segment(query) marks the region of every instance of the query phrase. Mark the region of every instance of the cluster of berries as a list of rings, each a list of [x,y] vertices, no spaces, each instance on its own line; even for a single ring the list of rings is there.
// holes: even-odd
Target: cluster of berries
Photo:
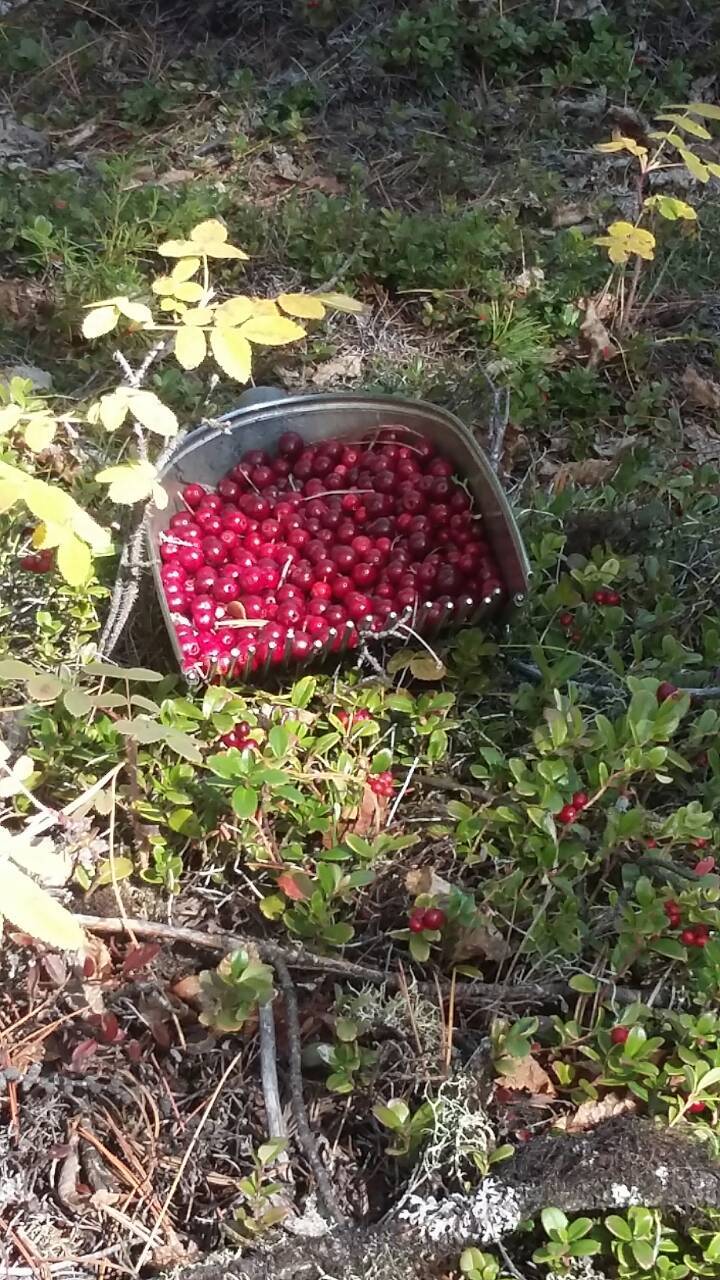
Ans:
[[[183,510],[174,513],[160,538],[161,578],[186,668],[238,677],[273,664],[358,647],[360,631],[382,632],[410,613],[416,630],[433,631],[456,620],[463,621],[504,599],[505,588],[480,515],[466,489],[454,477],[454,465],[421,436],[390,425],[362,443],[331,439],[308,445],[292,431],[280,437],[274,457],[263,450],[247,451],[213,492],[196,483],[182,489]]]
[[[394,793],[395,782],[391,771],[383,771],[379,773],[368,776],[368,784],[371,790],[376,796],[388,798],[392,797]]]
[[[241,750],[248,749],[259,750],[259,743],[251,736],[252,730],[250,724],[245,721],[240,721],[228,732],[220,736],[221,740],[226,747],[235,747]]]
[[[355,724],[363,721],[367,721],[373,718],[370,712],[364,708],[360,708],[351,712],[344,710],[337,711],[337,718],[342,723],[345,728],[350,728]]]
[[[428,930],[441,930],[446,922],[446,913],[439,908],[433,907],[429,908],[415,907],[410,913],[408,921],[408,927],[411,932],[418,933]]]
[[[554,815],[555,821],[563,825],[570,825],[575,821],[578,815],[587,805],[589,801],[588,795],[583,791],[579,791],[573,794],[571,801],[563,806],[558,813]]]
[[[682,929],[679,936],[681,942],[688,947],[704,948],[710,939],[710,931],[708,926],[702,922],[689,925]],[[678,902],[671,899],[662,904],[670,927],[674,929],[680,928],[682,921],[682,910]]]

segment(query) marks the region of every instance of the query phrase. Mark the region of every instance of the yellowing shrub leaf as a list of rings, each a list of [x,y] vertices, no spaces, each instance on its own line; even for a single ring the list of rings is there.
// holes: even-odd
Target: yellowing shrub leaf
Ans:
[[[86,935],[78,922],[72,914],[7,858],[0,860],[0,892],[2,896],[4,914],[16,927],[50,946],[65,950],[81,950],[86,942]]]
[[[25,444],[34,453],[41,453],[53,442],[56,432],[57,424],[54,418],[46,414],[39,413],[33,415],[25,428],[24,435]]]
[[[95,554],[106,554],[112,548],[112,540],[110,532],[105,528],[97,523],[89,513],[76,504],[72,516],[72,528],[75,534],[88,544]]]
[[[168,275],[157,277],[151,284],[151,288],[154,293],[161,297],[165,297],[169,295],[173,295],[176,287],[173,275]],[[182,262],[177,265],[183,265]]]
[[[136,323],[152,323],[152,314],[148,306],[142,303],[132,301],[128,298],[124,296],[117,298],[115,304],[122,315]]]
[[[317,293],[313,296],[318,299],[332,309],[351,314],[364,314],[368,309],[364,303],[347,295],[333,292]]]
[[[711,140],[712,134],[703,126],[686,116],[680,116],[669,112],[657,114],[656,118],[664,121],[668,121],[694,136],[703,140]]]
[[[199,282],[191,281],[179,282],[174,287],[174,294],[176,298],[188,303],[197,303],[202,299],[204,292],[203,288]]]
[[[17,425],[22,416],[22,409],[17,405],[13,404],[9,404],[0,410],[0,432],[5,432],[10,430]]]
[[[598,152],[607,153],[614,153],[622,151],[627,151],[638,157],[647,155],[647,148],[636,142],[633,138],[623,135],[615,137],[610,141],[605,143],[598,144],[594,147]]]
[[[33,514],[41,521],[62,525],[68,525],[72,519],[76,505],[71,497],[62,490],[45,482],[32,477],[28,477],[21,496]]]
[[[216,310],[216,323],[225,326],[232,326],[242,324],[256,313],[257,308],[252,299],[241,294],[224,301]]]
[[[289,315],[300,318],[313,319],[322,319],[326,313],[325,307],[320,299],[314,296],[294,293],[296,294],[282,294],[278,296],[277,301],[280,307]]]
[[[82,329],[83,336],[88,339],[95,338],[111,331],[116,326],[119,316],[118,309],[113,305],[98,307],[89,311],[83,320]]]
[[[173,436],[177,433],[179,425],[175,413],[159,399],[155,393],[144,390],[128,390],[126,394],[131,411],[141,424],[149,430],[166,438]]]
[[[100,421],[107,431],[112,432],[119,428],[125,420],[128,410],[128,403],[126,394],[120,390],[106,395],[102,396],[99,405],[99,413]]]
[[[92,559],[90,551],[86,543],[72,533],[63,539],[58,546],[57,553],[57,561],[58,569],[64,579],[72,586],[81,586],[89,579],[92,569]]]
[[[693,102],[688,104],[670,104],[676,109],[685,111],[701,117],[716,120],[720,120],[720,105],[701,102]]]
[[[207,351],[205,333],[200,327],[181,326],[176,333],[174,347],[175,355],[180,365],[188,371],[198,367],[204,361]]]
[[[672,221],[680,219],[697,220],[697,214],[693,206],[675,196],[661,195],[656,195],[647,198],[644,202],[646,208],[655,209],[666,219]]]
[[[109,485],[108,496],[113,501],[128,505],[147,499],[152,493],[156,478],[156,469],[149,461],[138,460],[138,461],[118,465],[107,468],[96,474],[95,479],[99,482]]]
[[[175,265],[171,273],[171,280],[176,283],[187,281],[197,272],[201,265],[201,261],[199,257],[184,258]]]
[[[241,331],[243,337],[252,342],[264,345],[282,345],[300,339],[306,335],[305,329],[293,321],[281,316],[255,316],[243,325]]]
[[[221,369],[232,378],[245,384],[250,379],[252,364],[252,353],[249,343],[239,330],[233,328],[217,327],[210,330],[210,343],[213,355]]]

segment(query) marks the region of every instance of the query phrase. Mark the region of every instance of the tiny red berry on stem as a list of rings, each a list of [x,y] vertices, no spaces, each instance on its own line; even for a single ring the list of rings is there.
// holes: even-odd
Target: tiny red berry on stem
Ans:
[[[563,806],[555,816],[556,821],[563,825],[570,825],[575,821],[577,814],[575,807],[571,804],[568,803]]]
[[[697,946],[697,935],[694,928],[688,927],[681,932],[680,936],[680,940],[684,945],[691,946]]]
[[[700,1114],[706,1110],[706,1104],[701,1101],[696,1101],[689,1104],[686,1109],[688,1114]]]
[[[559,624],[565,628],[569,628],[573,626],[574,620],[573,614],[569,612],[564,612],[559,615]]]
[[[414,933],[418,933],[423,931],[425,927],[425,911],[422,909],[414,909],[409,918],[408,925],[410,931]]]
[[[588,795],[583,791],[579,791],[573,794],[571,803],[577,812],[578,811],[583,809],[587,806],[589,799]]]
[[[611,1042],[616,1045],[623,1044],[627,1041],[630,1033],[630,1028],[623,1025],[618,1025],[613,1027],[610,1033]]]

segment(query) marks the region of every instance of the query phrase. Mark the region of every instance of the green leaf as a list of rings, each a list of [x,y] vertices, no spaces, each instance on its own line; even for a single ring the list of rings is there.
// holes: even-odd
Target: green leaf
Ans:
[[[8,658],[0,661],[0,680],[24,680],[34,675],[34,668],[28,663],[16,659]]]
[[[133,667],[125,668],[109,662],[97,660],[93,660],[85,665],[81,670],[89,674],[101,676],[133,682],[138,681],[149,683],[161,681],[164,677],[162,673],[143,667]]]
[[[375,753],[372,759],[370,773],[375,774],[389,770],[392,764],[393,758],[392,753],[388,748],[384,748]]]
[[[687,958],[687,951],[683,944],[677,939],[667,937],[665,938],[659,938],[653,941],[650,946],[650,950],[669,959],[683,960]]]
[[[574,990],[586,994],[593,994],[597,991],[598,987],[597,981],[589,976],[584,974],[578,974],[572,976],[569,981],[569,986]]]
[[[656,1248],[644,1240],[634,1238],[631,1242],[630,1247],[637,1263],[644,1270],[649,1270],[653,1268],[656,1260]]]
[[[354,928],[349,924],[341,923],[337,923],[332,925],[327,926],[323,929],[322,936],[325,941],[332,945],[340,946],[344,945],[350,941],[354,934]]]
[[[152,744],[165,739],[167,730],[163,725],[143,717],[137,717],[132,719],[121,719],[115,722],[114,728],[120,733],[133,738],[141,744]]]
[[[712,104],[703,102],[692,102],[685,104],[669,104],[672,108],[685,111],[701,117],[716,120],[720,120],[720,106],[716,104]]]
[[[291,693],[291,703],[294,708],[306,708],[314,696],[317,686],[317,678],[313,676],[306,676],[294,684]]]
[[[126,857],[117,857],[113,859],[108,858],[99,864],[96,875],[93,881],[93,889],[104,887],[112,884],[114,880],[118,881],[129,877],[134,871],[134,865],[131,859]]]
[[[264,1165],[268,1165],[274,1162],[287,1148],[288,1144],[288,1139],[279,1137],[274,1138],[258,1147],[257,1156],[259,1162]]]
[[[566,1214],[559,1209],[552,1207],[547,1207],[541,1211],[541,1219],[543,1227],[548,1235],[554,1232],[560,1233],[565,1232],[568,1224],[568,1220]]]
[[[608,1215],[604,1220],[604,1224],[607,1230],[613,1235],[619,1239],[628,1242],[632,1239],[632,1231],[629,1225],[625,1219],[616,1215]]]
[[[49,673],[41,672],[36,672],[27,680],[27,692],[29,697],[35,701],[42,702],[53,702],[63,690],[63,684],[57,677]]]
[[[175,728],[166,728],[165,733],[165,739],[169,747],[184,759],[196,764],[202,763],[202,754],[197,744],[191,736]]]
[[[335,1033],[340,1041],[347,1043],[357,1040],[358,1030],[357,1024],[353,1019],[340,1017],[335,1021]]]
[[[275,725],[270,730],[268,736],[268,742],[273,755],[278,759],[282,758],[287,752],[290,741],[290,735],[288,730],[285,726],[279,725]]]
[[[238,817],[245,819],[253,818],[257,810],[259,802],[258,792],[253,788],[245,786],[239,786],[232,792],[232,806],[234,811]]]
[[[92,711],[95,704],[95,699],[91,697],[83,690],[77,688],[67,689],[63,697],[63,704],[68,712],[73,716],[80,717],[85,715]]]
[[[168,817],[168,826],[174,831],[187,837],[196,837],[200,835],[202,830],[194,811],[189,808],[184,808],[180,807],[173,810]]]

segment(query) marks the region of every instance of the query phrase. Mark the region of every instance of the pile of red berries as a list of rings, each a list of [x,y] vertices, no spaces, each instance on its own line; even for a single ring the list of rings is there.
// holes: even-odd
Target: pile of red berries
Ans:
[[[53,569],[55,562],[55,550],[52,548],[45,548],[33,553],[28,553],[20,558],[20,565],[22,569],[36,573],[47,573]]]
[[[259,750],[259,743],[251,736],[252,730],[250,724],[245,721],[240,721],[229,731],[221,736],[221,741],[228,747],[236,747],[241,750],[248,749]]]
[[[186,668],[238,677],[289,659],[297,661],[358,646],[360,631],[382,632],[403,618],[424,633],[498,603],[506,595],[502,579],[471,497],[453,476],[454,466],[423,438],[402,428],[382,427],[369,441],[355,442],[331,439],[307,446],[295,432],[280,436],[275,457],[262,450],[247,451],[214,491],[189,483],[182,492],[183,508],[171,516],[168,529],[160,536],[161,577]]]
[[[427,930],[441,930],[446,922],[445,912],[436,907],[427,908],[415,907],[410,913],[408,921],[408,927],[411,932],[418,933]]]
[[[558,813],[554,815],[555,821],[563,825],[570,825],[575,821],[579,813],[587,806],[589,799],[588,795],[583,791],[579,791],[573,794],[571,801],[563,806]]]
[[[371,790],[376,796],[389,798],[393,796],[395,784],[393,776],[390,771],[385,771],[368,776],[368,784]]]

